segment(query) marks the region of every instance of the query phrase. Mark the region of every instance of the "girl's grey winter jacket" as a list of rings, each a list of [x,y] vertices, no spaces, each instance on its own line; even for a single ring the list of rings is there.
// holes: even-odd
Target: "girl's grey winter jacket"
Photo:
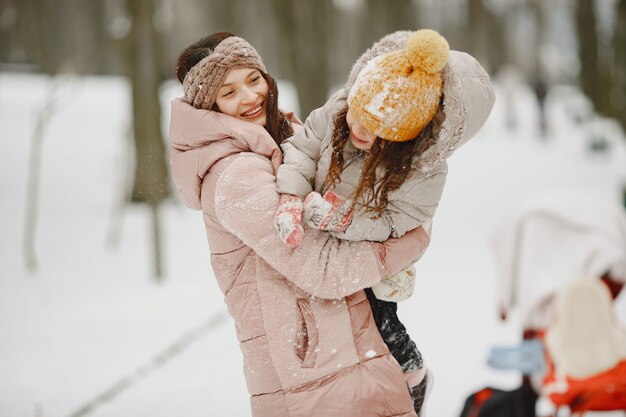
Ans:
[[[436,138],[435,143],[422,156],[414,158],[414,164],[419,166],[401,187],[389,194],[389,204],[381,218],[374,219],[361,208],[357,208],[352,222],[345,232],[333,234],[338,237],[349,240],[383,241],[391,236],[396,237],[422,225],[430,234],[431,221],[442,195],[448,168],[446,160],[456,149],[477,133],[486,120],[494,104],[495,96],[488,74],[473,57],[463,52],[451,51],[444,73],[443,103],[434,119],[433,134]],[[278,171],[277,186],[280,193],[292,194],[303,198],[313,190],[320,192],[328,171],[332,152],[331,140],[334,115],[346,105],[347,95],[359,72],[369,59],[391,50],[401,48],[410,32],[396,32],[375,45],[363,55],[355,65],[346,88],[335,93],[324,106],[312,112],[305,122],[305,129],[297,133],[282,145],[284,153],[284,161]],[[348,141],[344,151],[345,167],[334,190],[339,196],[350,199],[359,182],[363,166],[365,153],[357,149]]]

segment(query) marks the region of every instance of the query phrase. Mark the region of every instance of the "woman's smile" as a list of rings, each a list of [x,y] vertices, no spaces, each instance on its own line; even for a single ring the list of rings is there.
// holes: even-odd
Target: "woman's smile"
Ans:
[[[264,110],[264,102],[261,102],[261,104],[259,104],[249,110],[245,111],[246,112],[241,113],[241,116],[245,118],[255,118],[259,116]]]

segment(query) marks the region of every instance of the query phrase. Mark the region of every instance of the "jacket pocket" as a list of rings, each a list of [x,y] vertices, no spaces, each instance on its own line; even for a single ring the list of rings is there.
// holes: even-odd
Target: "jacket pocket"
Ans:
[[[302,361],[301,368],[312,368],[315,364],[317,352],[316,352],[319,342],[319,332],[310,302],[309,298],[299,298],[297,301],[298,310],[300,315],[302,325],[297,334],[296,349],[296,353]]]

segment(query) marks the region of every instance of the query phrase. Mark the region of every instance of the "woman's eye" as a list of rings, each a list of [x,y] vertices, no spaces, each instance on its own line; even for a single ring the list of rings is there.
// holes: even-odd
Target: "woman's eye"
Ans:
[[[225,92],[222,94],[222,97],[228,97],[232,95],[234,93],[232,92],[234,91],[230,90]]]
[[[257,76],[256,76],[249,82],[252,84],[257,84],[260,80],[261,76],[259,75]]]

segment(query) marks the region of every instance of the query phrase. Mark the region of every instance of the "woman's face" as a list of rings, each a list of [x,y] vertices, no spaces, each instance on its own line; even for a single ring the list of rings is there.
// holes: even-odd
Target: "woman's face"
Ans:
[[[355,148],[362,150],[369,150],[372,146],[377,137],[376,135],[368,131],[354,115],[349,109],[346,115],[346,121],[350,131],[350,135],[349,137],[352,144]]]
[[[267,82],[259,70],[255,69],[243,68],[245,69],[232,69],[228,72],[225,80],[217,95],[216,104],[220,112],[227,114],[241,120],[247,121],[258,125],[265,126],[267,121],[266,109],[265,105],[269,89]]]

